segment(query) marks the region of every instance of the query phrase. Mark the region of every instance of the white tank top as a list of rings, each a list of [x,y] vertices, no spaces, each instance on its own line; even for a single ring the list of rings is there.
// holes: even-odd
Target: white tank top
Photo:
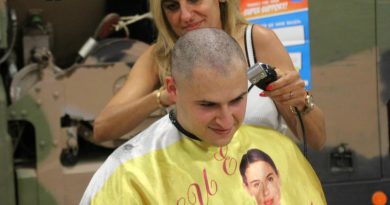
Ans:
[[[282,117],[279,113],[274,103],[271,98],[267,97],[262,97],[258,95],[263,91],[259,87],[253,86],[248,94],[248,100],[244,122],[246,124],[257,125],[269,127],[277,130],[282,133],[286,133],[287,127]],[[256,61],[256,57],[252,39],[252,29],[253,25],[248,25],[246,29],[245,36],[245,44],[246,54],[249,66],[254,65]],[[248,88],[251,84],[248,80]]]

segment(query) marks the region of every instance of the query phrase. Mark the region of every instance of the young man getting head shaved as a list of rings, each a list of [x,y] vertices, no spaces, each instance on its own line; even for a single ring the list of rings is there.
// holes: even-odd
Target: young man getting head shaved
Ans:
[[[176,42],[171,58],[172,68],[171,74],[165,78],[165,85],[170,97],[175,103],[175,108],[167,115],[115,150],[95,174],[85,192],[80,204],[207,204],[211,205],[232,204],[286,204],[321,205],[326,203],[319,180],[311,167],[291,140],[278,132],[266,128],[241,125],[245,114],[248,83],[245,58],[238,43],[221,29],[204,28],[188,32]],[[240,172],[240,161],[243,155],[253,148],[260,149],[272,158],[278,171],[278,183],[281,183],[278,197],[270,198],[268,187],[270,177],[250,174],[250,192],[248,186],[243,184]],[[304,185],[305,189],[295,189]]]

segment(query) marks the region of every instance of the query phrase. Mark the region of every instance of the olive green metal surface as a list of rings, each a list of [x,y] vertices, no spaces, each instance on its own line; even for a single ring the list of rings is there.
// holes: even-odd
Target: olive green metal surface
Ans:
[[[2,78],[0,78],[0,205],[16,205],[16,200],[14,179],[13,160],[13,154],[12,143],[10,137],[7,132],[7,127],[6,110],[7,106],[6,102],[6,98],[4,90]]]

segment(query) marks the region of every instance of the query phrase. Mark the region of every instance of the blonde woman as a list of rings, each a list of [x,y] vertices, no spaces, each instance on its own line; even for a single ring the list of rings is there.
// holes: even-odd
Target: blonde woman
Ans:
[[[320,108],[311,102],[311,97],[304,87],[304,83],[299,74],[294,68],[288,54],[274,32],[259,25],[248,27],[248,23],[239,13],[237,0],[150,0],[150,8],[159,34],[156,42],[145,51],[133,66],[125,84],[106,106],[95,120],[94,125],[94,137],[96,141],[104,141],[118,138],[133,129],[154,111],[175,104],[172,100],[168,98],[167,92],[161,82],[162,77],[170,73],[170,58],[172,49],[178,37],[194,29],[209,27],[222,29],[234,38],[245,52],[249,67],[252,63],[249,56],[254,56],[254,62],[258,61],[272,65],[277,68],[278,80],[269,85],[265,92],[254,86],[248,94],[248,103],[244,123],[270,127],[284,133],[286,129],[284,121],[299,140],[301,136],[301,130],[296,113],[292,112],[290,107],[296,107],[301,113],[306,132],[308,145],[312,148],[318,150],[322,148],[326,140],[324,116]],[[247,48],[253,46],[253,52]],[[253,40],[250,44],[248,40]]]

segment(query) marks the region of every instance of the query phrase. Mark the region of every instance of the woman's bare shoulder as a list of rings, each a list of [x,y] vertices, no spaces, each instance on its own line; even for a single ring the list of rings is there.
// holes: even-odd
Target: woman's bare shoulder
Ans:
[[[279,41],[279,40],[276,35],[274,31],[263,26],[259,25],[254,25],[253,30],[253,34],[254,40],[255,38],[258,43],[266,44],[270,42]]]
[[[253,40],[256,53],[256,58],[265,63],[271,64],[271,65],[279,67],[283,69],[293,69],[291,60],[285,48],[280,40],[273,30],[264,27],[260,25],[255,25],[253,29]]]
[[[154,72],[158,71],[157,66],[157,64],[155,56],[155,44],[152,44],[143,52],[137,60],[134,66],[133,65],[133,70],[137,70],[142,69],[140,70],[145,70],[145,66],[147,68],[151,68],[149,72],[151,71]]]

